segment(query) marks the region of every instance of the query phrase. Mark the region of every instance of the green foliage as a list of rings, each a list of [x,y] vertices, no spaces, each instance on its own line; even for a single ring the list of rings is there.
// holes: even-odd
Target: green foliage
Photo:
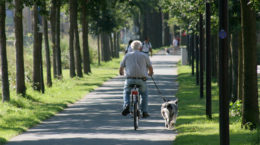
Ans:
[[[242,31],[241,30],[241,17],[240,2],[237,2],[237,0],[233,0],[229,2],[229,28],[231,33],[234,32]]]
[[[196,80],[195,76],[191,76],[191,70],[190,66],[181,66],[179,63],[178,68],[178,76],[179,88],[177,94],[179,101],[179,115],[177,119],[176,129],[178,130],[178,134],[176,139],[174,143],[176,145],[219,145],[219,105],[218,88],[216,83],[212,83],[212,114],[213,118],[212,120],[208,120],[205,114],[205,99],[199,99],[199,86],[195,85]],[[249,130],[241,129],[241,118],[237,116],[230,116],[230,145],[256,145],[260,143],[259,136],[259,131],[255,130],[251,131]]]
[[[164,0],[160,1],[160,3],[161,8],[162,6],[163,11],[169,11],[171,15],[171,19],[167,22],[173,25],[180,26],[184,29],[189,30],[188,33],[198,32],[197,27],[197,25],[199,21],[199,15],[200,13],[204,15],[205,15],[205,0]],[[216,2],[210,2],[211,6],[211,26],[213,30],[214,33],[216,33],[218,29],[218,21],[217,10],[217,6]]]
[[[232,116],[236,116],[241,117],[242,113],[242,101],[241,100],[237,100],[237,101],[233,103],[232,101],[230,104],[230,112]]]
[[[126,7],[126,3],[121,2],[117,0],[96,0],[94,1],[90,1],[87,6],[88,6],[88,13],[90,16],[90,29],[92,34],[98,34],[102,32],[110,33],[116,31],[126,24],[127,21],[129,17],[129,12],[125,9]]]

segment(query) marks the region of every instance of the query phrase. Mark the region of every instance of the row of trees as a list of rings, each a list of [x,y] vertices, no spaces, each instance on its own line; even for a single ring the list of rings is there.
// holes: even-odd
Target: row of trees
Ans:
[[[138,29],[138,34],[141,40],[148,36],[154,47],[160,47],[163,45],[170,45],[171,40],[169,27],[167,21],[169,17],[168,13],[163,13],[158,0],[134,0],[130,1],[126,0],[44,0],[0,0],[1,8],[0,20],[1,22],[1,44],[2,88],[2,101],[10,101],[8,75],[8,70],[6,48],[5,24],[6,14],[6,8],[14,10],[14,29],[15,37],[16,59],[16,90],[17,94],[26,95],[26,89],[24,55],[24,46],[23,21],[23,8],[30,7],[32,11],[33,33],[33,58],[32,83],[33,89],[44,93],[45,89],[43,67],[46,67],[46,80],[48,88],[52,86],[52,78],[62,79],[62,61],[60,41],[62,35],[60,26],[61,26],[61,12],[66,14],[69,19],[69,61],[70,77],[83,77],[83,74],[91,73],[90,62],[90,52],[89,48],[88,35],[94,35],[98,40],[98,62],[105,61],[109,61],[114,57],[119,57],[120,43],[120,30],[126,27],[130,27],[128,21],[132,21]],[[46,64],[43,64],[43,54],[45,54],[45,60]],[[82,45],[80,45],[80,36],[82,38]],[[42,43],[44,43],[45,48],[42,48]]]
[[[70,25],[69,36],[70,76],[73,77],[77,76],[82,78],[84,73],[85,74],[91,73],[90,63],[90,55],[88,41],[88,35],[90,34],[94,35],[100,39],[101,43],[100,53],[103,54],[99,58],[105,61],[109,61],[113,57],[119,57],[120,30],[125,24],[130,15],[122,9],[126,7],[126,3],[115,0],[110,1],[96,0],[48,0],[44,1],[40,0],[0,0],[1,9],[0,7],[0,20],[1,26],[0,30],[1,34],[0,40],[2,76],[2,101],[9,101],[10,97],[8,75],[8,66],[7,61],[5,25],[6,13],[7,7],[14,10],[14,29],[15,37],[16,59],[16,90],[17,94],[26,95],[26,88],[24,64],[24,54],[23,13],[24,7],[31,7],[33,14],[33,66],[32,83],[33,89],[44,93],[44,89],[43,66],[46,66],[47,86],[52,87],[52,76],[58,79],[62,79],[62,63],[60,42],[61,36],[60,28],[61,10],[69,15]],[[45,55],[46,65],[43,62],[42,54],[43,50],[42,46],[43,40],[45,45]],[[50,23],[50,27],[51,45],[49,45],[49,38],[48,23]],[[82,38],[82,48],[81,48],[79,36],[79,30],[81,30]],[[117,5],[123,8],[121,9],[116,9]],[[81,25],[78,24],[79,21]]]
[[[250,128],[251,129],[256,128],[259,123],[259,110],[258,101],[257,78],[257,62],[256,19],[256,14],[259,13],[260,6],[258,1],[250,0],[240,0],[240,3],[236,0],[225,1],[225,0],[218,1],[190,0],[161,0],[161,5],[165,10],[170,12],[172,16],[170,21],[174,24],[188,32],[187,43],[189,61],[192,67],[192,74],[194,75],[196,69],[196,81],[197,85],[200,85],[200,98],[204,98],[204,91],[206,91],[206,115],[210,119],[212,118],[211,111],[211,77],[219,78],[219,86],[225,80],[226,84],[224,88],[220,88],[220,111],[223,111],[223,106],[228,110],[229,106],[229,102],[242,101],[242,125]],[[225,119],[228,123],[228,113],[227,111],[226,116],[220,116],[220,122]],[[206,81],[206,90],[204,88],[204,81]],[[221,102],[223,96],[228,97]],[[204,72],[206,72],[206,79],[204,79]],[[227,46],[225,51],[221,48]],[[218,39],[220,43],[218,45]],[[228,75],[225,77],[222,75]]]

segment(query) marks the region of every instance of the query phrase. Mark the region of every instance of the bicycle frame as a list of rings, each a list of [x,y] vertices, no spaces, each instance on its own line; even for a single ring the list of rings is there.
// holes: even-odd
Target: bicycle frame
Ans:
[[[138,122],[140,118],[140,112],[139,108],[140,100],[139,88],[135,85],[134,86],[131,90],[131,100],[130,111],[132,115],[133,113],[134,121],[134,129],[136,130],[138,127]]]

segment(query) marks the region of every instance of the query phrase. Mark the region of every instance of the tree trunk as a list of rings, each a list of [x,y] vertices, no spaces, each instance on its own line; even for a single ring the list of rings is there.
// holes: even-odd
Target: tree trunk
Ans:
[[[203,17],[201,13],[200,16],[200,37],[199,35],[200,39],[200,43],[199,41],[200,47],[200,98],[203,98],[204,94],[203,96],[204,86],[204,82],[202,81],[204,81],[203,77],[204,79],[204,73],[203,75],[204,69],[204,58],[203,60],[204,52],[204,40],[203,25]]]
[[[138,36],[136,37],[140,39],[141,37],[141,30],[140,32],[141,28],[140,16],[140,12],[138,11],[136,12],[135,12],[133,16],[134,18],[133,19],[134,23],[134,27],[138,29],[134,29],[136,30],[138,31],[134,31],[136,36]],[[115,33],[114,36],[116,36]]]
[[[199,67],[199,46],[198,48],[199,40],[199,36],[196,35],[195,39],[195,43],[196,55],[196,85],[199,85],[199,76],[200,72]]]
[[[229,42],[228,57],[228,94],[230,102],[232,99],[232,90],[233,90],[232,86],[233,84],[232,85],[233,80],[232,75],[233,71],[232,66],[233,66],[232,57],[232,50],[233,52],[232,48],[233,50],[232,45],[231,34],[228,35],[230,41]]]
[[[40,80],[41,78],[40,82],[41,88],[41,92],[44,93],[45,91],[44,81],[43,70],[43,65],[42,61],[43,63],[42,56],[42,33],[39,33],[39,38],[40,46],[39,44],[40,49],[39,47],[40,51],[40,78],[41,76]]]
[[[33,29],[34,35],[33,33],[34,38],[33,47],[33,89],[39,91],[41,90],[41,75],[40,60],[41,56],[40,43],[40,38],[38,24],[39,26],[38,18],[39,20],[38,10],[38,6],[35,4],[34,3],[33,10],[33,15],[34,20]]]
[[[47,86],[50,87],[52,86],[51,70],[50,54],[49,46],[48,31],[48,27],[47,16],[44,16],[43,19],[43,26],[44,36],[45,48],[45,52],[46,66],[47,76],[46,74],[47,78]],[[46,7],[46,3],[44,3],[44,10]]]
[[[56,0],[52,0],[51,13],[50,18],[51,28],[52,42],[52,46],[51,44],[53,51],[53,74],[54,78],[57,78],[57,70],[56,63],[57,65],[56,60],[57,60],[56,56],[57,58],[56,53],[57,55],[56,50],[56,35],[55,37],[56,33]]]
[[[16,56],[16,93],[19,94],[25,95],[26,91],[24,71],[24,60],[23,43],[23,20],[22,15],[23,5],[23,1],[19,0],[15,0],[15,13],[14,17],[15,31],[15,38]]]
[[[211,21],[210,16],[211,18],[210,3],[208,2],[206,2],[206,62],[205,60],[206,64],[206,116],[210,119],[212,119],[212,109],[211,102],[212,98],[211,93],[211,62],[212,58],[211,51]]]
[[[115,56],[115,51],[114,47],[113,40],[111,33],[109,35],[110,46],[111,48],[111,52],[113,59]]]
[[[88,43],[88,26],[87,13],[86,9],[87,5],[85,2],[82,2],[82,10],[81,15],[82,31],[83,47],[83,69],[85,74],[91,73],[90,60],[89,48]]]
[[[151,43],[153,47],[154,48],[158,48],[162,46],[162,14],[160,9],[160,11],[156,11],[154,8],[151,13],[150,11],[150,16],[148,12],[148,23],[146,23],[146,27],[144,28],[147,28],[147,33],[146,37],[148,37],[149,38]],[[154,25],[151,25],[152,24]]]
[[[228,51],[229,43],[228,36],[229,32],[228,27],[228,0],[220,0],[219,3],[219,32],[221,32],[221,33],[219,41],[219,119],[220,139],[220,144],[223,145],[228,145],[230,144],[229,137],[229,106],[228,85]]]
[[[171,44],[170,28],[168,25],[168,22],[167,22],[169,19],[169,12],[165,12],[167,13],[164,13],[163,22],[164,20],[164,41],[163,45],[166,46],[170,46]]]
[[[191,42],[190,40],[191,46],[190,45],[191,49],[191,64],[192,70],[192,74],[194,77],[194,56],[195,58],[194,51],[194,32],[191,36]]]
[[[116,51],[116,57],[119,58],[120,44],[120,32],[117,32],[117,44],[116,42],[117,47],[115,48],[117,48]]]
[[[149,16],[148,11],[148,9],[144,9],[143,11],[142,9],[141,20],[142,18],[141,25],[141,38],[139,39],[144,40],[145,38],[146,36],[147,38],[148,32],[147,28],[148,22],[148,20],[147,20]]]
[[[244,95],[243,85],[244,83],[244,72],[243,68],[244,56],[244,50],[242,48],[242,32],[239,32],[238,37],[239,41],[237,42],[239,43],[238,50],[238,84],[237,89],[238,87],[237,93],[238,99],[241,100],[243,100],[241,99],[245,97],[243,97]]]
[[[59,0],[55,3],[57,4],[56,7],[56,24],[55,22],[56,26],[55,24],[56,30],[56,36],[55,34],[56,40],[56,66],[57,72],[57,76],[60,80],[62,77],[62,69],[61,56],[60,41],[60,13],[61,1]]]
[[[113,32],[113,37],[114,35],[113,39],[114,49],[115,53],[114,51],[115,54],[114,54],[116,58],[118,57],[117,54],[118,49],[117,46],[117,33],[115,32]]]
[[[100,47],[100,34],[97,35],[97,39],[98,51],[98,65],[102,64],[100,63],[101,59],[100,54],[101,56],[100,52],[101,48]]]
[[[111,55],[109,41],[109,35],[107,33],[103,33],[102,36],[102,45],[101,49],[102,47],[103,60],[106,62],[111,60]]]
[[[191,51],[190,46],[190,35],[185,36],[187,37],[187,44],[186,45],[188,58],[188,65],[191,65],[191,55],[190,51],[191,53],[190,49]]]
[[[232,101],[234,102],[238,99],[237,96],[238,79],[238,45],[239,43],[238,38],[239,34],[237,32],[232,35],[232,62],[233,62],[232,69],[232,76],[233,80],[232,85]]]
[[[8,64],[7,60],[6,45],[6,41],[5,26],[6,10],[5,5],[5,1],[3,0],[0,3],[0,47],[1,55],[1,64],[2,82],[2,102],[9,101],[10,99],[9,85],[8,74]]]
[[[256,14],[252,7],[250,7],[252,6],[247,4],[247,0],[241,0],[241,14],[242,36],[242,48],[244,51],[244,91],[242,110],[242,125],[249,126],[251,130],[252,129],[255,129],[259,123],[258,93],[257,82],[257,63],[256,34]]]
[[[74,32],[75,40],[74,38],[75,44],[75,48],[74,46],[75,50],[76,58],[75,60],[76,64],[77,76],[79,77],[83,77],[82,68],[82,62],[80,48],[79,36],[78,29],[78,25],[76,20],[76,24]],[[77,16],[76,19],[77,21]]]
[[[77,14],[77,1],[73,0],[69,0],[69,4],[70,20],[70,25],[69,38],[70,36],[69,41],[69,48],[70,64],[70,77],[72,78],[76,76],[75,69],[74,52],[74,36],[75,24],[76,26],[75,22],[78,20],[75,19]]]

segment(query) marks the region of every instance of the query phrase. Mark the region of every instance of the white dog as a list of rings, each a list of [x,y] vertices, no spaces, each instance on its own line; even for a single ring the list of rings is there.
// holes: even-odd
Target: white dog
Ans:
[[[173,100],[175,101],[169,100],[171,101],[168,101],[162,104],[161,109],[161,114],[162,116],[165,120],[165,127],[169,129],[172,129],[174,126],[176,122],[178,111],[178,100]]]

